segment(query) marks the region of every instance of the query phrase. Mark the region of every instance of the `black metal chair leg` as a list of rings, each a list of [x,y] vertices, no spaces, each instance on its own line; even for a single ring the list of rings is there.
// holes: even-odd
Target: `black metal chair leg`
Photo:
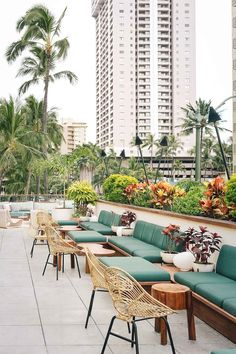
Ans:
[[[88,307],[88,312],[85,325],[85,327],[86,329],[88,324],[89,318],[90,316],[92,311],[94,299],[95,294],[96,290],[94,289],[93,289],[90,300],[89,309]]]
[[[130,334],[131,333],[130,324],[131,323],[127,322],[128,333]]]
[[[166,317],[162,317],[162,318],[165,322],[166,327],[169,338],[172,351],[173,354],[176,354],[174,345],[171,332],[170,327],[168,321]]]
[[[81,276],[79,264],[78,259],[76,254],[74,255],[76,262],[79,275],[80,279],[81,277]]]
[[[64,252],[62,255],[62,271],[64,274]]]
[[[102,354],[104,354],[107,344],[110,334],[112,327],[114,323],[114,321],[116,318],[116,316],[113,316],[110,322],[110,323],[107,334],[105,340],[101,353]]]
[[[50,255],[50,252],[47,257],[47,259],[43,270],[42,277],[45,273],[46,269]]]
[[[135,317],[133,317],[133,321],[130,323],[132,323],[132,327],[131,340],[132,340],[131,345],[132,349],[134,346],[134,335],[135,337],[134,328],[134,323]]]
[[[34,247],[37,241],[35,238],[33,241],[32,247],[30,252],[31,258],[33,257]]]
[[[136,354],[139,354],[139,348],[138,337],[137,326],[135,322],[133,322],[133,327],[134,337],[136,352]]]
[[[59,257],[60,259],[59,254],[57,254],[56,257],[56,280],[58,280],[58,276],[59,266]]]

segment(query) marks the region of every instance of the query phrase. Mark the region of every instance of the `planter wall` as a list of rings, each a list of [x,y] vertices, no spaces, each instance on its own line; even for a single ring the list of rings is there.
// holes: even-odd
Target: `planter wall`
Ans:
[[[236,223],[228,221],[213,219],[204,217],[185,215],[172,212],[154,209],[133,206],[127,204],[123,204],[100,200],[97,202],[96,211],[98,216],[100,210],[104,210],[113,211],[121,215],[125,210],[130,210],[136,213],[138,220],[142,220],[153,223],[158,224],[162,226],[168,226],[169,224],[173,224],[180,225],[182,230],[186,230],[190,226],[196,227],[201,226],[207,226],[210,231],[219,233],[222,237],[222,243],[231,245],[236,246]]]

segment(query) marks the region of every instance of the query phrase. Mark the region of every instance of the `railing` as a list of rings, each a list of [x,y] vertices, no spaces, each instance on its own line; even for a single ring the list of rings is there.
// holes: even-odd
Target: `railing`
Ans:
[[[27,201],[46,202],[53,202],[61,200],[63,200],[63,194],[38,194],[40,195],[32,194],[1,194],[0,197],[0,202],[18,202]]]

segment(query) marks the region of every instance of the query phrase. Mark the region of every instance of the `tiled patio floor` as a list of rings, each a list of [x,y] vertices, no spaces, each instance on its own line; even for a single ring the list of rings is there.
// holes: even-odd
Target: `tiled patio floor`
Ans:
[[[36,247],[33,259],[29,256],[32,240],[28,233],[27,227],[16,229],[0,230],[0,354],[100,354],[107,328],[114,311],[108,294],[100,293],[96,294],[93,316],[86,331],[84,326],[91,289],[90,277],[84,273],[84,258],[80,257],[80,264],[83,278],[79,279],[76,269],[70,269],[68,258],[65,274],[59,274],[59,280],[55,281],[55,270],[50,264],[43,278],[41,274],[47,255],[47,246]],[[177,353],[206,354],[217,348],[234,348],[235,345],[200,321],[196,319],[197,341],[193,342],[187,339],[186,313],[182,312],[170,317],[170,322]],[[153,331],[153,322],[138,323],[140,346],[140,354],[171,353],[169,345],[163,347],[159,343],[159,335]],[[111,338],[106,353],[125,354],[136,352],[126,342],[122,342],[116,338]],[[116,328],[125,334],[127,330],[125,323],[117,321]]]

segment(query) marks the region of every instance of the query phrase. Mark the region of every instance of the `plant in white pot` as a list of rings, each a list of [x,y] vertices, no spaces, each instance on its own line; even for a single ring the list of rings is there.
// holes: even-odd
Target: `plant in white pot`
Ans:
[[[195,260],[193,264],[193,270],[200,272],[209,272],[213,271],[214,267],[214,263],[209,262],[209,259],[212,254],[220,251],[221,239],[223,238],[217,233],[209,232],[206,227],[200,226],[198,231],[194,227],[190,227],[187,231],[184,232],[185,236],[184,235],[185,248],[191,252],[195,256]]]
[[[71,184],[68,189],[67,194],[68,198],[74,200],[75,204],[75,211],[74,216],[79,218],[81,220],[85,217],[87,217],[88,208],[88,204],[94,205],[96,202],[98,198],[97,194],[93,188],[91,184],[85,181],[76,181]]]
[[[117,232],[117,235],[124,236],[131,236],[133,233],[133,229],[131,226],[131,225],[136,219],[136,215],[135,213],[128,210],[121,215],[120,224],[122,225],[117,227],[112,227],[113,232]]]
[[[182,240],[180,228],[180,226],[172,224],[169,225],[169,226],[162,230],[162,233],[166,236],[167,240],[166,245],[166,249],[160,252],[161,256],[164,263],[173,263],[173,259],[174,257],[178,252],[176,251],[176,247]]]

